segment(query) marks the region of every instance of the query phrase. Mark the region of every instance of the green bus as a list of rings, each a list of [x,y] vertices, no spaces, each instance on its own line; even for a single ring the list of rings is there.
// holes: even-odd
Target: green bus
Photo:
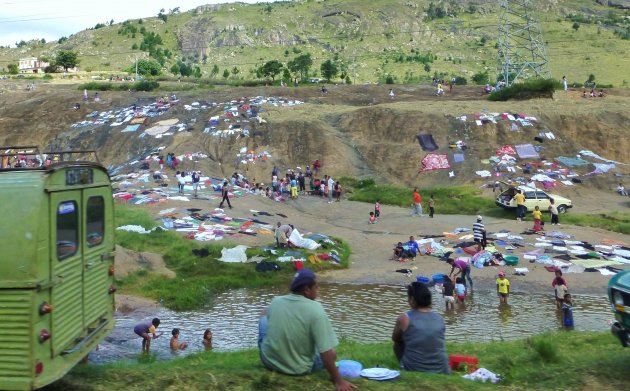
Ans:
[[[114,327],[114,226],[112,189],[108,172],[99,162],[94,151],[68,151],[40,153],[39,148],[32,146],[9,146],[0,148],[0,390],[28,390],[40,388],[62,377],[102,341]]]

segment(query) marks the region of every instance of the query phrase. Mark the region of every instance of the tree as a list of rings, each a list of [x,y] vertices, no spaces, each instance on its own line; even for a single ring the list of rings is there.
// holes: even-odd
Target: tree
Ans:
[[[321,64],[320,68],[321,74],[323,78],[330,81],[332,79],[336,76],[338,72],[338,68],[336,64],[332,61],[330,59]]]
[[[155,76],[159,75],[161,71],[161,67],[159,63],[152,59],[142,59],[137,61],[137,66],[138,74],[142,75],[151,76]],[[135,65],[131,65],[133,66],[128,70],[131,72],[135,72]]]
[[[308,53],[299,56],[289,62],[287,66],[290,71],[295,73],[299,73],[302,79],[306,79],[306,76],[313,62],[310,53]]]
[[[574,24],[572,26],[573,29],[577,32],[580,27],[580,24],[576,22],[574,22]]]
[[[162,20],[164,21],[162,22],[167,22],[168,17],[167,14],[164,13],[165,11],[163,7],[158,14],[157,17]]]
[[[176,63],[171,66],[170,70],[173,75],[176,76],[180,73],[180,68],[178,64]]]
[[[431,67],[429,63],[425,63],[424,66],[424,71],[428,73],[431,71]]]
[[[199,66],[195,66],[193,72],[193,77],[197,78],[197,79],[201,78],[202,74],[202,72]]]
[[[216,77],[216,76],[219,72],[219,68],[217,64],[215,64],[212,68],[210,72],[210,77],[212,78]]]
[[[230,73],[228,69],[226,68],[223,73],[223,78],[226,79],[230,76]]]
[[[273,82],[274,80],[275,82],[275,77],[282,72],[283,68],[283,65],[277,60],[272,60],[265,63],[262,67],[261,72],[262,76],[267,77],[271,77]]]
[[[62,66],[66,72],[69,68],[73,68],[77,66],[79,62],[78,57],[78,53],[73,51],[66,50],[62,50],[57,53],[54,61],[57,66]]]
[[[18,64],[12,63],[10,64],[8,64],[8,70],[9,74],[14,75],[18,74],[19,72],[18,68]]]
[[[231,71],[231,72],[234,76],[238,75],[239,72],[240,74],[240,71],[238,67],[234,66]]]

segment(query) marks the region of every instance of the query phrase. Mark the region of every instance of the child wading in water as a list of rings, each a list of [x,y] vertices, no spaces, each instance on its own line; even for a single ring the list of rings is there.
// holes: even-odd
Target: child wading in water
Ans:
[[[202,343],[206,349],[211,349],[212,347],[212,339],[213,335],[210,329],[207,329],[204,331]]]
[[[496,280],[497,288],[497,292],[500,299],[500,304],[508,304],[509,288],[510,283],[505,277],[505,272],[502,271],[498,273],[498,279]]]
[[[451,310],[452,309],[454,308],[455,301],[454,294],[454,288],[455,288],[451,279],[450,278],[446,278],[444,279],[443,288],[443,298],[444,296],[446,310],[448,310],[450,305]]]
[[[178,328],[174,328],[172,331],[172,337],[170,341],[170,348],[173,350],[182,350],[187,348],[187,343],[185,342],[181,342],[181,344],[178,340],[180,334],[180,330]]]
[[[164,332],[156,333],[157,328],[160,324],[160,318],[154,318],[151,323],[145,322],[137,324],[134,328],[134,332],[139,336],[143,338],[142,345],[142,350],[145,352],[149,352],[151,340],[159,338]],[[152,336],[148,335],[152,333]]]
[[[456,280],[455,289],[459,302],[464,303],[465,298],[466,294],[466,287],[463,283],[463,278],[461,277],[457,277]]]
[[[562,307],[562,312],[563,326],[568,329],[572,329],[574,326],[573,315],[573,311],[571,295],[567,292],[564,296]]]
[[[375,224],[376,222],[376,217],[374,212],[370,212],[369,217],[369,224]]]
[[[557,308],[558,310],[562,308],[563,301],[565,296],[568,292],[568,286],[566,280],[562,276],[562,270],[556,270],[554,279],[552,282],[552,286],[554,289],[556,301]]]

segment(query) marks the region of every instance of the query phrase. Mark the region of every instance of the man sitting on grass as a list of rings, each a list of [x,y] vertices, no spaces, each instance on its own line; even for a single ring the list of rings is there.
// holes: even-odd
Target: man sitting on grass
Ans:
[[[349,391],[357,387],[342,378],[336,366],[336,352],[334,348],[338,343],[335,333],[321,303],[315,301],[319,287],[314,272],[308,269],[301,269],[295,275],[290,288],[290,294],[274,298],[269,306],[263,313],[259,322],[259,336],[258,343],[261,361],[265,367],[271,370],[290,375],[304,375],[323,368],[327,370],[337,391]]]

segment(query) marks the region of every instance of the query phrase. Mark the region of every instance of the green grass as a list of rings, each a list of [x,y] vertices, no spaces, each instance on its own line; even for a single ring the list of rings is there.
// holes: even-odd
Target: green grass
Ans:
[[[573,214],[570,212],[560,216],[560,222],[564,224],[570,224],[580,226],[600,228],[615,232],[626,234],[630,234],[630,212],[620,212],[616,211],[602,214]]]
[[[431,193],[439,204],[440,214],[466,214],[470,215],[481,214],[488,216],[500,217],[504,215],[503,211],[495,206],[494,200],[483,195],[481,190],[471,187],[458,186],[454,187],[434,188],[422,188],[423,204],[427,204]],[[353,179],[344,177],[340,181],[350,195],[350,200],[369,203],[373,203],[380,199],[380,204],[404,207],[410,207],[412,198],[412,189],[400,186],[375,184],[373,180],[364,180],[360,183]]]
[[[118,280],[119,292],[149,297],[160,301],[163,305],[176,310],[187,310],[199,308],[209,304],[213,297],[226,290],[248,287],[252,288],[276,285],[288,285],[295,271],[292,263],[280,263],[281,271],[263,273],[255,271],[255,263],[225,263],[217,260],[221,255],[221,249],[225,247],[230,248],[236,245],[227,240],[219,244],[208,244],[186,239],[174,231],[157,230],[149,234],[140,234],[123,231],[116,231],[116,243],[130,250],[162,254],[168,268],[176,273],[177,277],[172,279],[142,270],[138,271]],[[120,226],[129,224],[140,225],[147,229],[157,226],[156,221],[140,208],[123,204],[116,204],[116,225]],[[332,268],[348,268],[350,245],[334,237],[335,245],[324,244],[318,251],[301,250],[304,258],[320,253],[326,253],[334,249],[339,253],[341,265],[333,266],[326,262],[304,265],[316,271]],[[271,254],[258,248],[247,249],[248,258],[256,255],[269,256],[268,260],[273,261]],[[192,250],[203,248],[208,250],[209,256],[201,258],[192,254]],[[273,236],[269,236],[269,245],[275,244]],[[280,250],[278,255],[282,255],[285,250]]]
[[[424,206],[428,203],[429,196],[433,194],[439,207],[439,214],[453,214],[474,215],[478,214],[489,217],[513,219],[515,212],[496,206],[493,198],[483,194],[480,189],[468,186],[456,186],[444,188],[422,188]],[[340,179],[344,188],[350,196],[350,200],[369,203],[373,203],[380,199],[380,204],[407,207],[411,207],[412,189],[394,185],[379,185],[372,179],[357,180],[353,178],[344,177]],[[599,228],[630,235],[630,213],[617,211],[601,214],[575,214],[570,211],[560,216],[561,223],[589,227]],[[549,221],[548,214],[543,214],[544,221]]]
[[[405,372],[396,381],[380,382],[358,379],[352,380],[362,390],[409,390],[413,389],[432,390],[595,390],[625,389],[630,381],[630,355],[610,333],[584,332],[555,332],[515,341],[497,341],[489,343],[447,343],[447,353],[478,356],[481,366],[503,376],[503,381],[496,385],[479,383],[464,379],[461,372],[445,375]],[[78,366],[60,381],[52,386],[50,390],[106,390],[132,388],[136,390],[153,390],[157,389],[174,390],[334,390],[324,370],[302,377],[286,376],[268,371],[261,366],[256,349],[230,353],[206,352],[170,361],[156,362],[151,359],[145,359],[140,362],[124,362],[103,366]],[[366,367],[380,366],[394,369],[398,367],[390,343],[362,344],[343,341],[338,348],[338,359],[352,359],[360,362]]]

